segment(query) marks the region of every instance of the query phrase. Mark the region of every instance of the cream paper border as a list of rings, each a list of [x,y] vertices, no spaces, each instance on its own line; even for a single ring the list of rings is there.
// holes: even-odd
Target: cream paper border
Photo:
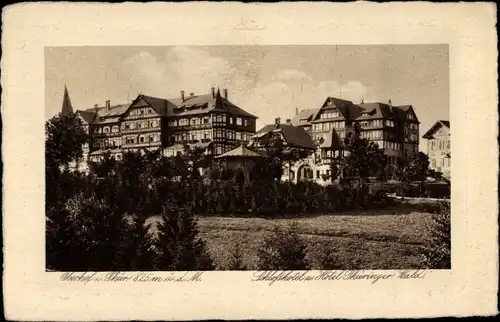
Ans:
[[[26,320],[64,320],[243,319],[409,317],[487,315],[496,313],[498,258],[497,234],[497,114],[495,5],[485,3],[384,3],[351,3],[347,4],[305,3],[250,4],[228,3],[127,3],[123,4],[51,3],[14,4],[3,9],[2,52],[2,108],[4,131],[3,149],[4,163],[4,299],[6,318]],[[452,271],[430,271],[424,280],[389,280],[371,284],[365,281],[326,281],[265,284],[250,281],[252,272],[205,272],[202,283],[186,284],[98,284],[60,283],[58,274],[44,271],[44,61],[44,46],[125,45],[211,45],[216,44],[256,44],[261,45],[304,44],[450,44],[450,104],[453,142],[452,227]]]

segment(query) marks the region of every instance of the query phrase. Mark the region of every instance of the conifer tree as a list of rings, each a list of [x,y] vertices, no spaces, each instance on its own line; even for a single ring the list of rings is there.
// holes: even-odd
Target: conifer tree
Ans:
[[[197,225],[191,209],[192,205],[183,205],[177,208],[170,205],[164,205],[162,215],[162,222],[159,228],[159,237],[158,246],[161,254],[159,264],[162,270],[210,270],[214,269],[213,262],[208,253],[205,243],[198,235]]]
[[[229,258],[227,266],[227,270],[246,270],[247,268],[243,261],[243,253],[241,248],[241,244],[237,241],[234,245],[234,246],[229,255]]]

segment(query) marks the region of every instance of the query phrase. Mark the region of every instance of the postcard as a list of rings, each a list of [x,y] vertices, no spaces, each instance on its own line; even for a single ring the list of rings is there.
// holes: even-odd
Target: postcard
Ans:
[[[4,292],[6,317],[11,320],[161,320],[434,317],[496,315],[498,278],[497,175],[498,168],[495,5],[486,3],[272,3],[130,3],[114,4],[45,2],[13,5],[3,10],[2,65]]]

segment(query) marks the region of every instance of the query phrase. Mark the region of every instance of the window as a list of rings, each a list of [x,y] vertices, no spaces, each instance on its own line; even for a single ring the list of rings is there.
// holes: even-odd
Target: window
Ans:
[[[447,140],[446,145],[447,149],[450,149],[450,140]]]
[[[196,140],[197,138],[197,134],[196,133],[192,133],[191,136],[191,140]]]
[[[204,117],[203,120],[203,124],[208,124],[210,122],[210,118],[208,117]]]
[[[328,112],[324,112],[320,117],[321,119],[325,119],[338,118],[340,115],[338,111],[326,111]]]
[[[443,168],[445,165],[445,159],[443,158],[444,159],[440,159],[442,160],[441,165]]]
[[[226,123],[226,114],[223,114],[222,117],[222,122],[225,123]]]
[[[209,139],[210,137],[210,132],[209,131],[205,131],[204,134],[204,139]]]
[[[144,143],[145,140],[143,136],[142,135],[139,139],[140,143]]]
[[[320,176],[320,170],[316,170],[316,178],[318,178],[319,180]]]
[[[236,140],[241,140],[242,139],[241,132],[237,132],[235,133],[236,135]]]
[[[230,116],[229,119],[229,124],[233,124],[233,117]]]
[[[154,137],[153,136],[149,136],[149,142],[154,142]]]
[[[119,126],[118,125],[114,125],[112,128],[112,132],[114,133],[119,132]]]
[[[236,120],[236,124],[241,126],[242,124],[242,118],[241,117],[237,117]]]
[[[434,168],[436,167],[436,159],[431,159],[431,167]]]
[[[222,154],[222,147],[221,146],[217,146],[216,149],[216,154]]]
[[[244,126],[248,126],[248,120],[246,119],[244,119]]]

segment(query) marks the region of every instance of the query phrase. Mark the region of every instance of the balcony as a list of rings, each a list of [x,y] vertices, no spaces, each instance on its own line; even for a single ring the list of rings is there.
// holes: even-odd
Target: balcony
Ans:
[[[122,134],[146,133],[147,132],[159,132],[161,131],[161,127],[147,127],[143,128],[125,129],[120,130]]]
[[[135,143],[126,143],[122,145],[122,148],[134,148],[153,147],[159,147],[161,146],[161,142],[159,141],[155,142],[151,142]]]
[[[207,123],[203,124],[198,124],[190,125],[192,124],[179,126],[180,125],[174,126],[169,126],[169,130],[170,129],[173,131],[184,131],[202,129],[207,129],[212,127],[212,123]]]

